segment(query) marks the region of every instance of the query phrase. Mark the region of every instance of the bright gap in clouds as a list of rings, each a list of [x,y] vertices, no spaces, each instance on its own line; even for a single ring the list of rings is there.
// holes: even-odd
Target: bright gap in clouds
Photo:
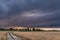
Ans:
[[[33,10],[35,11],[31,11],[23,12],[22,16],[27,17],[37,17],[49,15],[41,11]]]
[[[30,13],[26,14],[28,13],[24,14],[23,16],[28,17],[33,17],[44,16],[46,14],[35,14],[37,13],[29,14]]]

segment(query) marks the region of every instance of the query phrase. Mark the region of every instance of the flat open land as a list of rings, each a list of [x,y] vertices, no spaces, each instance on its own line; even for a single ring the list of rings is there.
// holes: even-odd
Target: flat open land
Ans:
[[[0,32],[0,40],[6,40],[6,36],[7,32],[1,31]]]
[[[24,40],[23,38],[25,38],[27,40],[60,40],[60,32],[14,32],[14,34],[20,38],[22,38]]]
[[[7,40],[8,37],[8,40],[12,39],[13,36],[13,39],[18,40],[16,39],[21,40],[60,40],[60,32],[23,32],[12,31],[12,32],[0,31],[0,40]],[[11,33],[13,32],[13,34]],[[14,37],[14,35],[15,35],[15,36]]]

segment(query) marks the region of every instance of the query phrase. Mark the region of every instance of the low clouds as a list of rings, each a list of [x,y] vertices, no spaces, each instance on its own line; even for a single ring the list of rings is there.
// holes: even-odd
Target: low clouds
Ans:
[[[36,27],[59,27],[60,25],[60,1],[58,0],[0,0],[0,26],[28,26],[29,25],[33,27],[33,26]]]

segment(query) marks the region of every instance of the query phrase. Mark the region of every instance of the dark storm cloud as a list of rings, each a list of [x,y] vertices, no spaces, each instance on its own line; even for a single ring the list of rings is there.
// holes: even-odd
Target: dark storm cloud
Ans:
[[[59,27],[60,25],[60,0],[0,0],[0,26],[18,26],[22,25],[26,26],[30,25],[31,26],[36,26],[41,27],[39,26],[44,27]]]

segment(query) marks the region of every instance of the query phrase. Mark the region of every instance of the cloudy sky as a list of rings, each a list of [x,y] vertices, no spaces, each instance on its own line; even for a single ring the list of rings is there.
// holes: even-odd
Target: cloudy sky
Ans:
[[[38,27],[60,27],[60,0],[0,0],[0,26],[3,27],[8,26],[6,27],[11,26],[25,26]]]

